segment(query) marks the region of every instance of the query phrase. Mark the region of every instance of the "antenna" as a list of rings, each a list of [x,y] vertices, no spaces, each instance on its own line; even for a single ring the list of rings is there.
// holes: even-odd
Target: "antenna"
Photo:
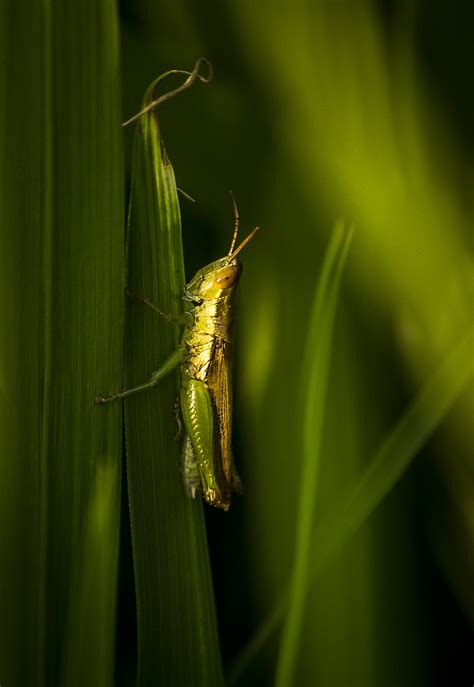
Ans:
[[[232,191],[229,191],[233,203],[234,211],[234,229],[233,236],[230,248],[228,254],[228,263],[230,263],[235,256],[249,243],[259,228],[258,226],[254,228],[252,232],[240,243],[238,247],[234,250],[238,234],[239,224],[239,215],[235,199]]]
[[[228,254],[229,258],[232,254],[237,238],[239,226],[239,215],[235,199],[232,191],[230,189],[229,193],[231,197],[233,205],[234,211],[234,231],[232,240],[230,248]]]
[[[250,242],[258,230],[259,228],[257,225],[252,231],[229,256],[229,262]]]

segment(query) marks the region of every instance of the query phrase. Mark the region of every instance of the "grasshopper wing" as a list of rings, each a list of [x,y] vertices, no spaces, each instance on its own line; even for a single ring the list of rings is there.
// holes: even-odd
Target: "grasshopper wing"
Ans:
[[[215,461],[222,466],[223,481],[229,496],[232,491],[238,490],[239,480],[234,471],[231,441],[232,429],[232,343],[221,339],[217,339],[207,381],[215,410],[217,423],[215,447]]]

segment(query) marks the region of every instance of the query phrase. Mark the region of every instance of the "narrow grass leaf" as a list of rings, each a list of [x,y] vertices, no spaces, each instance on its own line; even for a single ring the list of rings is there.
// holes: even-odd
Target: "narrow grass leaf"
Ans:
[[[314,518],[324,419],[335,315],[342,272],[353,232],[340,223],[336,227],[325,258],[311,313],[309,331],[306,341],[302,372],[302,382],[305,386],[305,396],[303,404],[303,457],[301,475],[294,563],[289,593],[289,610],[283,631],[276,676],[276,686],[281,687],[292,683],[304,610],[304,602],[311,573],[310,566],[314,524]]]
[[[180,451],[174,407],[179,391],[179,372],[177,368],[153,388],[126,399],[127,462],[136,584],[138,623],[138,683],[140,687],[161,684],[206,686],[221,685],[222,674],[212,586],[201,500],[192,501],[185,496],[181,480]],[[140,118],[135,139],[128,243],[129,287],[134,294],[147,297],[166,313],[181,313],[184,278],[180,216],[174,174],[163,145],[156,114],[152,112]],[[181,330],[176,324],[165,321],[144,305],[131,301],[128,305],[129,321],[126,331],[126,386],[132,387],[145,381],[178,346]],[[154,84],[146,94],[144,106],[153,98]]]
[[[46,366],[43,446],[48,464],[47,629],[48,683],[68,686],[90,684],[112,685],[114,681],[115,616],[120,510],[121,442],[122,432],[120,408],[103,409],[94,405],[95,394],[118,383],[122,364],[123,314],[122,288],[124,265],[123,232],[123,177],[118,60],[118,29],[115,3],[111,0],[87,1],[55,5],[52,26],[53,48],[53,226],[44,261],[44,279],[50,289],[46,291]]]

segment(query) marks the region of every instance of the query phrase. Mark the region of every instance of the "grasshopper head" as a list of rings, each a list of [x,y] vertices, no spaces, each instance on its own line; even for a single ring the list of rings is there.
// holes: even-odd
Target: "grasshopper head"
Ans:
[[[186,296],[194,301],[211,300],[223,296],[231,294],[237,285],[242,269],[241,263],[235,257],[231,260],[226,256],[200,269],[186,287]]]

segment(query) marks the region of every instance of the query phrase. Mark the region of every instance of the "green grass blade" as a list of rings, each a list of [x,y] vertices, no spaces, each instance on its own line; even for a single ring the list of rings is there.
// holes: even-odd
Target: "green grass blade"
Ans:
[[[123,217],[121,139],[119,113],[118,38],[114,2],[104,0],[60,4],[3,2],[0,19],[2,61],[0,116],[1,123],[0,212],[0,296],[4,321],[0,344],[0,456],[2,477],[0,491],[0,617],[0,682],[5,685],[84,684],[113,685],[113,668],[118,547],[121,428],[120,407],[104,413],[93,404],[96,391],[119,384],[122,363],[121,288],[123,276]]]
[[[4,2],[0,8],[0,51],[2,68],[0,72],[0,298],[3,325],[0,337],[0,595],[0,681],[6,684],[44,684],[44,599],[46,580],[44,560],[44,501],[43,497],[45,458],[41,450],[42,396],[41,375],[43,371],[41,314],[42,308],[41,237],[51,222],[51,144],[51,13],[38,6],[27,14],[16,2]],[[32,101],[25,107],[25,92]]]
[[[123,320],[123,176],[118,63],[118,30],[115,4],[112,0],[88,1],[56,6],[54,18],[54,193],[55,219],[51,256],[51,324],[49,390],[48,445],[61,451],[51,469],[48,499],[48,523],[57,530],[48,545],[49,575],[47,609],[56,607],[56,617],[48,622],[48,651],[51,656],[62,650],[61,677],[57,678],[56,665],[51,661],[49,682],[65,685],[94,684],[114,684],[114,658],[122,432],[120,408],[103,409],[93,404],[97,392],[117,385],[122,364]]]
[[[222,684],[222,676],[213,595],[201,500],[192,501],[185,497],[180,474],[180,442],[176,441],[177,426],[173,409],[179,390],[179,375],[177,369],[154,388],[126,400],[127,460],[138,613],[138,682],[139,686],[163,684],[209,686]],[[165,152],[156,113],[144,115],[139,122],[135,139],[129,231],[129,287],[133,293],[147,297],[165,312],[181,312],[184,280],[180,217],[174,174]],[[126,386],[130,387],[145,381],[178,345],[181,328],[164,320],[143,305],[130,301],[126,345]],[[151,86],[145,99],[145,105],[154,92]]]
[[[449,411],[474,376],[472,353],[474,342],[474,330],[471,329],[425,383],[407,410],[371,460],[361,477],[337,507],[315,527],[312,538],[315,543],[315,552],[311,558],[311,575],[312,579],[339,550],[347,539],[364,523],[394,486]],[[288,608],[289,595],[283,595],[275,605],[272,611],[238,658],[229,676],[229,685],[235,684],[278,627]]]
[[[283,631],[276,676],[276,686],[282,687],[291,683],[297,656],[298,644],[304,612],[304,603],[311,574],[310,566],[314,524],[314,518],[323,429],[334,322],[342,271],[353,234],[341,223],[335,230],[324,261],[321,277],[316,291],[305,349],[302,379],[306,384],[305,399],[303,405],[304,418],[303,425],[303,460],[301,474],[294,563],[289,593],[289,610]]]

